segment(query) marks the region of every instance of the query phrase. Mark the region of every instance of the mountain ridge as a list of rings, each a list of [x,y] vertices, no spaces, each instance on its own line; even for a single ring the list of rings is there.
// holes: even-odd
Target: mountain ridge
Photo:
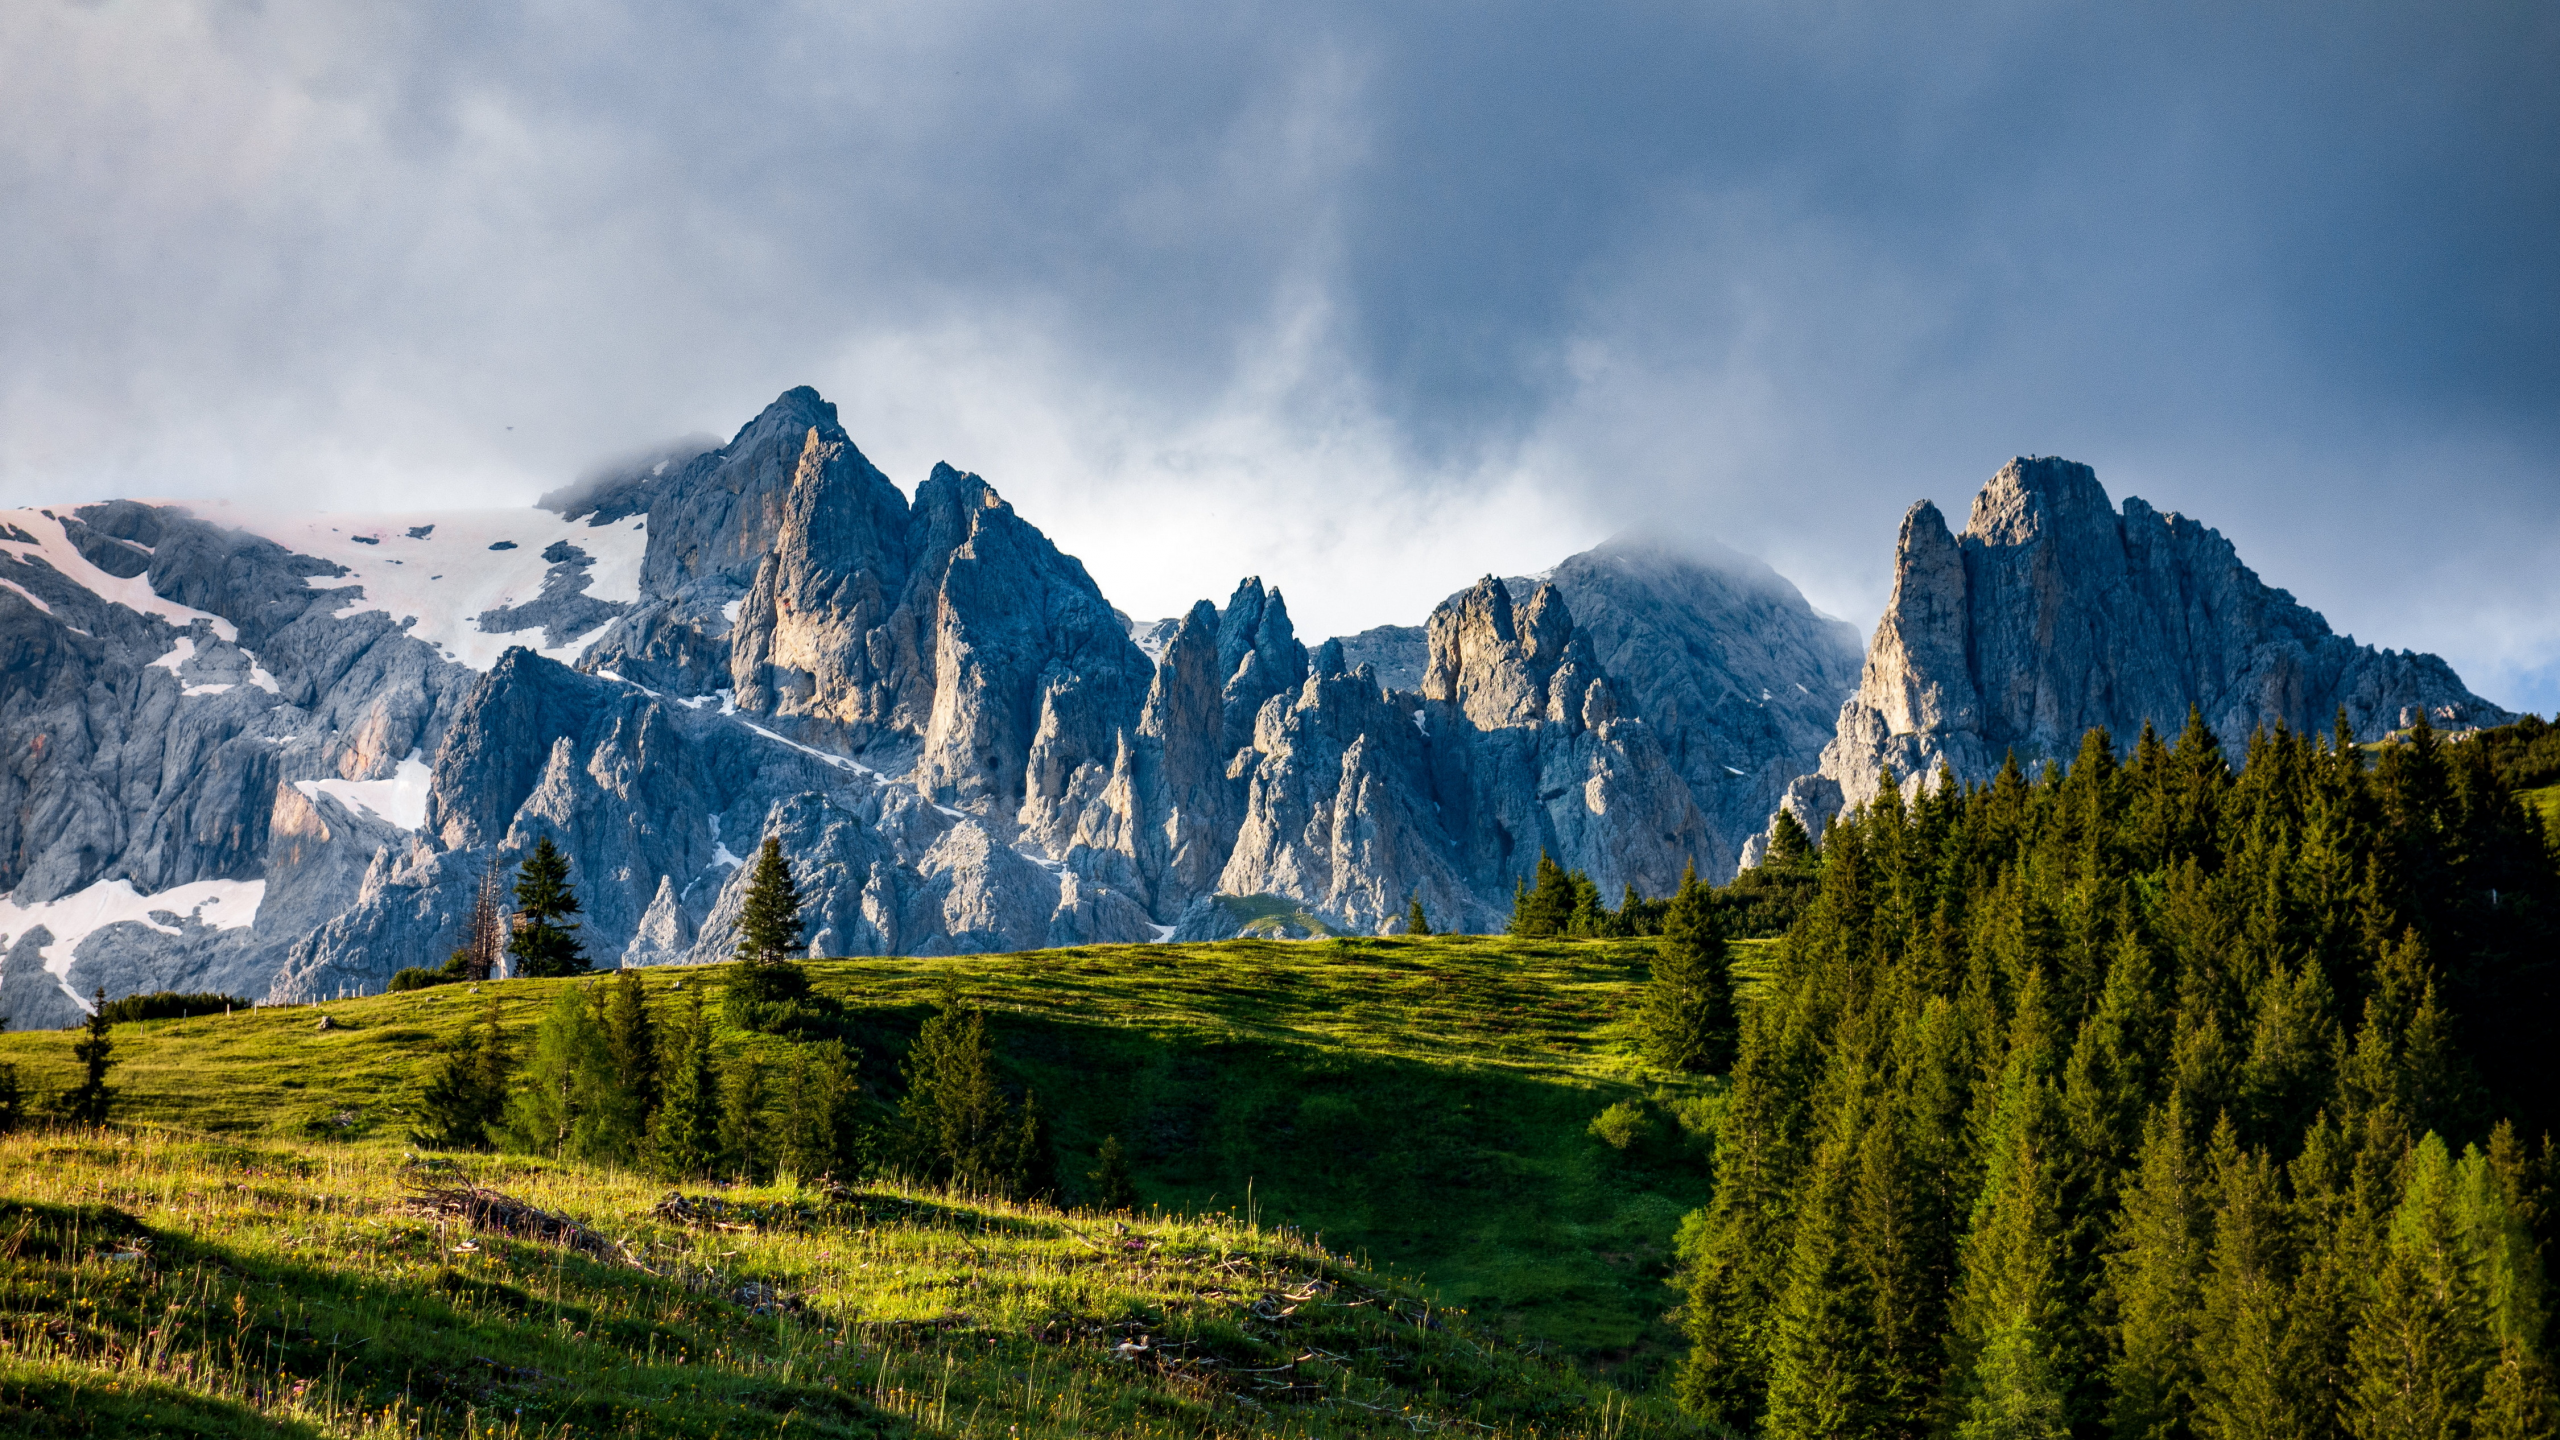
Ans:
[[[1774,807],[1854,803],[1855,774],[1895,733],[1869,717],[1987,706],[1948,628],[1965,594],[2034,585],[1995,577],[1960,593],[1939,582],[1969,554],[1929,509],[1906,522],[1897,599],[1860,666],[1855,635],[1758,562],[1617,539],[1519,583],[1486,576],[1409,626],[1306,645],[1280,591],[1255,577],[1169,621],[1130,623],[1084,570],[978,476],[940,465],[908,495],[865,458],[821,395],[788,390],[721,446],[669,446],[516,511],[306,516],[128,502],[0,515],[0,740],[23,758],[0,784],[0,1011],[21,1023],[62,1024],[93,990],[213,990],[291,1000],[365,991],[454,947],[480,877],[550,835],[570,856],[596,963],[656,964],[724,958],[753,846],[772,835],[801,870],[812,944],[825,954],[932,954],[1224,937],[1255,907],[1306,913],[1343,932],[1392,932],[1417,897],[1440,928],[1499,929],[1515,884],[1545,852],[1604,886],[1663,893],[1692,862],[1711,880],[1731,876]],[[2232,558],[2218,535],[2171,517],[2171,558],[2224,558],[2222,589],[2282,623],[2318,677],[2361,665],[2377,717],[2415,660],[2378,667]],[[1976,510],[2018,550],[2057,528],[2100,539],[2083,484],[2068,474]]]

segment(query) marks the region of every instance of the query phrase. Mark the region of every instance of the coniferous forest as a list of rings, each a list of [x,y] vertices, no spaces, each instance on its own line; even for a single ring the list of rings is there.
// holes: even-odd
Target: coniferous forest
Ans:
[[[2146,729],[2127,757],[2093,731],[2072,763],[1965,788],[1947,780],[1839,819],[1821,836],[1817,891],[1781,944],[1767,992],[1744,1012],[1717,1145],[1715,1199],[1681,1230],[1683,1316],[1694,1347],[1677,1383],[1684,1406],[1716,1426],[1769,1436],[2502,1437],[2553,1433],[2542,1251],[2551,1238],[2553,946],[2560,905],[2551,838],[2500,773],[2519,747],[2415,732],[2379,748],[2280,732],[2255,736],[2236,772],[2199,719],[2171,745]]]

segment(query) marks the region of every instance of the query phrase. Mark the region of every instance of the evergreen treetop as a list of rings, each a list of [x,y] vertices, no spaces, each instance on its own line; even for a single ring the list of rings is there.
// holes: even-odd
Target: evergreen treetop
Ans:
[[[802,946],[802,901],[777,837],[767,836],[758,850],[738,924],[737,958],[753,964],[774,965],[788,963]]]
[[[579,924],[571,918],[581,909],[569,882],[568,858],[544,834],[521,865],[513,893],[517,906],[514,931],[507,941],[507,953],[514,962],[516,976],[527,978],[556,977],[587,972],[590,966],[577,935]]]

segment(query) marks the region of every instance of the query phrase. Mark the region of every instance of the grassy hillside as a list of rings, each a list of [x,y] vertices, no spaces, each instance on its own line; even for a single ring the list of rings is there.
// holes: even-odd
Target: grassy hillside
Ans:
[[[1665,1085],[1636,1059],[1629,1019],[1646,964],[1647,941],[1548,943],[1448,937],[1093,948],[945,960],[832,961],[810,966],[817,987],[849,1006],[866,1082],[884,1099],[896,1089],[896,1061],[947,980],[989,1008],[1005,1065],[1052,1113],[1064,1171],[1078,1179],[1107,1132],[1129,1145],[1145,1199],[1176,1213],[1231,1213],[1237,1225],[1291,1225],[1505,1334],[1637,1390],[1650,1387],[1681,1342],[1663,1316],[1671,1238],[1681,1216],[1707,1196],[1703,1126],[1713,1118],[1713,1085]],[[471,996],[458,986],[316,1007],[117,1027],[119,1115],[209,1136],[396,1159],[406,1128],[401,1114],[422,1058],[494,996],[514,1036],[526,1037],[562,982],[514,981]],[[41,1089],[70,1080],[67,1035],[0,1036],[0,1053]],[[1619,1151],[1585,1133],[1602,1108],[1633,1097],[1650,1103],[1653,1137]],[[718,987],[723,970],[652,972],[652,1004],[669,1019],[681,985]],[[779,1059],[782,1041],[732,1035],[731,1050]],[[1735,968],[1749,982],[1758,951],[1744,946]]]
[[[412,1164],[387,1147],[246,1142],[109,1131],[0,1139],[0,1432],[16,1435],[374,1436],[771,1435],[1030,1437],[1131,1434],[1401,1436],[1443,1430],[1615,1440],[1679,1427],[1659,1402],[1627,1403],[1567,1367],[1526,1354],[1417,1293],[1272,1229],[1158,1218],[1131,1225],[872,1186],[846,1197],[730,1192],[727,1224],[670,1218],[648,1182],[518,1160],[482,1160],[466,1178],[590,1228],[540,1240],[434,1207],[467,1179],[448,1163]],[[738,1204],[760,1207],[768,1226],[749,1224]]]
[[[2542,788],[2520,791],[2519,796],[2533,812],[2543,819],[2547,828],[2560,835],[2560,785],[2550,785]]]

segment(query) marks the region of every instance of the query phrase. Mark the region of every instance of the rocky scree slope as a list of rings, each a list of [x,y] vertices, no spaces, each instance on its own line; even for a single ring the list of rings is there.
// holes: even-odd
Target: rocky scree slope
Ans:
[[[22,1026],[66,1023],[92,991],[215,990],[287,1000],[379,988],[399,966],[434,963],[458,943],[476,883],[548,834],[568,852],[597,963],[666,964],[726,956],[753,846],[777,836],[803,876],[813,949],[829,954],[941,954],[1233,934],[1267,900],[1341,930],[1393,929],[1416,894],[1444,927],[1493,928],[1541,849],[1615,887],[1667,890],[1687,863],[1726,874],[1773,777],[1806,769],[1819,739],[1798,711],[1835,706],[1849,686],[1848,640],[1772,574],[1617,544],[1568,561],[1545,583],[1484,581],[1439,606],[1391,679],[1338,641],[1309,650],[1260,579],[1153,628],[1143,649],[1088,575],[979,478],[943,465],[906,495],[863,456],[814,390],[785,393],[725,444],[664,453],[514,511],[276,516],[237,506],[113,503],[0,517],[0,845],[0,1011]]]
[[[1876,796],[1888,771],[1908,792],[1935,781],[1942,766],[1962,782],[1988,781],[2012,752],[2024,762],[2069,758],[2089,729],[2102,726],[2127,747],[2146,722],[2173,736],[2196,708],[2237,762],[2253,730],[2282,724],[2298,731],[2327,731],[2342,708],[2358,739],[2373,739],[2426,715],[2438,726],[2500,725],[2516,717],[2469,691],[2438,656],[2359,645],[2249,569],[2219,531],[2129,496],[2117,510],[2088,465],[2047,457],[2011,459],[1976,495],[1965,531],[1952,535],[1934,504],[1916,502],[1900,527],[1892,596],[1867,650],[1863,672],[1814,771],[1795,780],[1781,800],[1811,827]]]

